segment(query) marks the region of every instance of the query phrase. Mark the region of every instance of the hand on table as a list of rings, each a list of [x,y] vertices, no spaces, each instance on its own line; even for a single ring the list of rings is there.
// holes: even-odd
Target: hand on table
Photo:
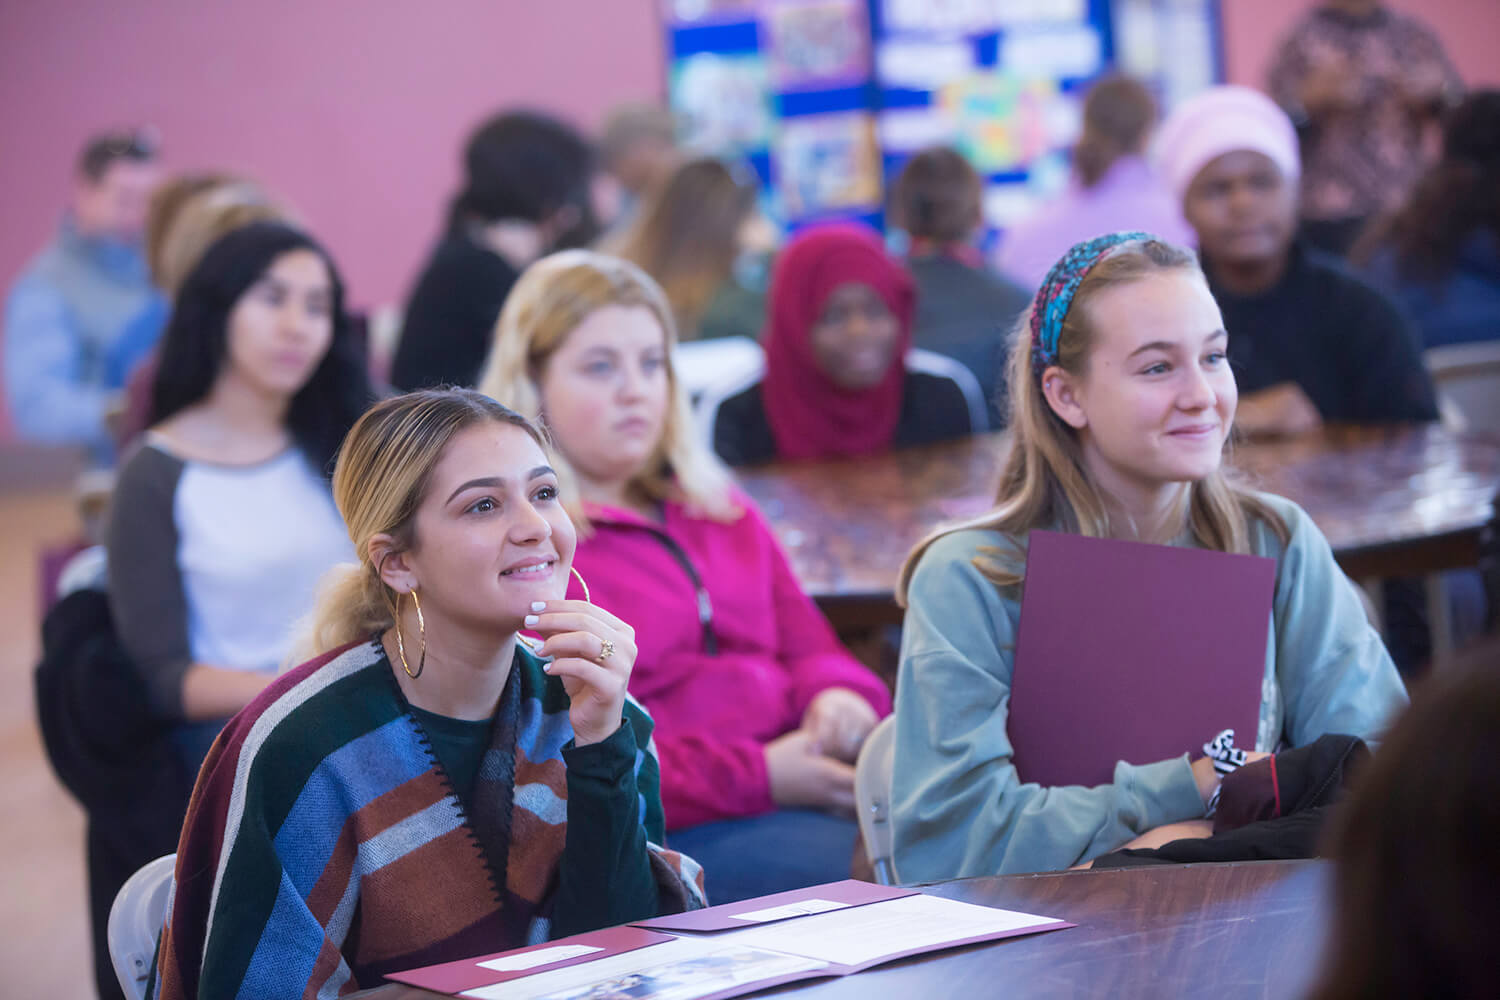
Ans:
[[[544,638],[539,655],[555,657],[545,668],[548,673],[561,679],[570,700],[569,715],[577,746],[586,746],[609,738],[621,724],[628,681],[637,653],[634,629],[607,611],[589,602],[578,600],[555,600],[546,602],[526,619],[526,625]]]
[[[1296,382],[1287,381],[1240,397],[1234,423],[1244,434],[1251,436],[1289,436],[1316,430],[1322,426],[1321,415],[1311,400]]]
[[[822,691],[812,699],[805,711],[800,728],[809,734],[816,750],[828,756],[853,765],[864,741],[878,721],[876,712],[862,696],[850,689],[842,687],[831,687]]]
[[[766,744],[764,751],[772,799],[780,806],[820,809],[848,817],[854,816],[854,768],[849,764],[825,755],[818,750],[807,730],[798,728]]]

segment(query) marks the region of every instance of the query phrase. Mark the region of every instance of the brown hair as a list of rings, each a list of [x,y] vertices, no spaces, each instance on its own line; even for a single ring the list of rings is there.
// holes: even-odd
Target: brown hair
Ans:
[[[699,322],[712,297],[730,276],[739,248],[739,230],[755,206],[756,189],[740,182],[726,166],[716,159],[704,157],[686,161],[677,167],[651,195],[636,221],[612,249],[620,257],[637,265],[659,283],[672,310],[679,334],[690,339],[696,336]]]
[[[183,199],[166,221],[150,261],[154,280],[159,288],[173,298],[210,246],[230,232],[256,222],[293,222],[290,213],[272,200],[260,187],[250,181],[226,179]]]
[[[952,531],[975,528],[1008,534],[1012,551],[988,550],[974,561],[977,568],[1000,588],[1023,581],[1026,538],[1033,528],[1054,528],[1094,537],[1111,537],[1112,527],[1107,506],[1085,465],[1079,434],[1052,410],[1033,371],[1030,326],[1033,304],[1016,324],[1007,367],[1010,449],[1003,466],[994,509],[980,517],[936,530],[913,549],[901,571],[896,597],[904,604],[912,573],[929,544]],[[1094,316],[1089,304],[1101,291],[1164,273],[1184,273],[1203,278],[1196,258],[1190,251],[1155,239],[1123,244],[1090,269],[1076,291],[1059,336],[1057,365],[1070,374],[1085,375],[1101,317]],[[1284,542],[1289,536],[1283,520],[1260,499],[1232,484],[1222,469],[1188,485],[1184,493],[1188,524],[1195,542],[1211,550],[1242,553],[1250,550],[1250,520],[1263,520]]]
[[[149,127],[140,127],[135,129],[102,133],[89,137],[79,155],[77,163],[78,173],[91,184],[98,184],[112,165],[122,160],[138,163],[151,163],[157,158],[159,142],[155,130]]]
[[[675,143],[678,122],[672,112],[657,105],[645,103],[626,103],[611,109],[606,116],[597,144],[601,163],[606,169],[611,169],[635,146],[646,143],[669,146]]]
[[[177,175],[163,182],[154,190],[149,201],[145,220],[144,253],[150,275],[158,287],[162,287],[162,250],[169,229],[184,205],[197,196],[234,180],[230,175],[214,172],[202,172]]]
[[[895,224],[913,238],[930,240],[945,245],[964,242],[980,222],[982,183],[976,170],[962,154],[950,147],[934,147],[917,152],[904,165],[893,186],[890,207]]]
[[[376,534],[390,534],[399,552],[415,545],[415,515],[428,490],[432,473],[452,439],[465,428],[488,422],[507,423],[522,428],[547,452],[545,439],[534,424],[480,392],[467,389],[430,389],[390,398],[373,405],[352,427],[340,448],[332,479],[333,496],[355,548],[357,563],[337,566],[324,577],[310,627],[311,656],[382,631],[394,622],[394,596],[381,579],[369,553],[369,542]]]
[[[1092,188],[1121,157],[1142,152],[1157,116],[1156,101],[1144,83],[1128,76],[1116,74],[1102,78],[1091,87],[1084,103],[1082,133],[1073,150],[1073,166],[1083,188]]]
[[[537,382],[553,354],[587,317],[604,306],[638,306],[650,310],[664,331],[669,400],[665,425],[657,449],[630,484],[636,492],[654,499],[680,499],[701,514],[717,520],[734,521],[742,513],[732,495],[730,475],[695,429],[689,399],[677,375],[673,359],[676,338],[673,320],[661,289],[647,274],[630,262],[591,251],[569,250],[546,257],[527,268],[508,295],[497,324],[494,342],[477,388],[531,419],[541,419],[541,400]],[[553,460],[568,510],[583,537],[590,528],[579,499],[576,474],[560,453]]]
[[[1500,828],[1500,645],[1492,642],[1457,667],[1425,680],[1414,691],[1412,705],[1386,737],[1330,828],[1329,853],[1335,859],[1331,939],[1321,980],[1313,1000],[1378,997],[1482,998],[1495,995],[1495,946],[1500,937],[1500,857],[1493,839]]]

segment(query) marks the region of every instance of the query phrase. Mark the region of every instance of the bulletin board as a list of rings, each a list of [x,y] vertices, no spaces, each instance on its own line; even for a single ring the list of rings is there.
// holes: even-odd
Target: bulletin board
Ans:
[[[1079,132],[1082,95],[1095,77],[1114,67],[1139,75],[1154,87],[1165,108],[1222,78],[1217,0],[661,0],[669,59],[668,101],[687,123],[686,141],[694,149],[745,161],[759,177],[767,213],[790,228],[829,217],[856,217],[881,227],[886,188],[909,154],[932,144],[952,144],[964,152],[986,180],[983,205],[988,241],[1067,182],[1068,153]]]

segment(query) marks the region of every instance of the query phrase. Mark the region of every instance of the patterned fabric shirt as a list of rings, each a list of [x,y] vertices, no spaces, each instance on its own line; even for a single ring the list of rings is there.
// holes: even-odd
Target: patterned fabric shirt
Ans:
[[[277,679],[224,729],[203,765],[185,822],[163,932],[146,996],[161,998],[324,997],[376,986],[384,973],[513,948],[559,936],[703,905],[701,869],[690,859],[656,846],[664,834],[650,717],[627,699],[624,723],[609,740],[583,747],[574,746],[565,690],[529,652],[519,648],[471,794],[462,802],[405,700],[379,642],[359,642],[310,662]]]
[[[1418,20],[1383,8],[1366,17],[1356,17],[1327,8],[1317,8],[1296,25],[1281,46],[1270,73],[1269,92],[1301,127],[1303,136],[1303,215],[1309,219],[1332,220],[1368,216],[1394,208],[1403,199],[1423,167],[1423,110],[1435,111],[1458,96],[1462,83],[1436,35]],[[1301,101],[1302,86],[1313,73],[1331,67],[1347,67],[1354,78],[1355,105],[1347,111],[1310,118]]]

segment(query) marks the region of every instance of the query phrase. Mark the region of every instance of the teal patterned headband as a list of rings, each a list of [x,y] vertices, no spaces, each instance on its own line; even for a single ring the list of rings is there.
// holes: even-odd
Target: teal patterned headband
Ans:
[[[1034,373],[1039,376],[1048,367],[1057,363],[1059,340],[1064,322],[1078,288],[1091,269],[1116,248],[1127,243],[1160,239],[1148,233],[1137,231],[1125,231],[1101,236],[1076,244],[1050,269],[1035,297],[1031,319],[1031,357]]]

